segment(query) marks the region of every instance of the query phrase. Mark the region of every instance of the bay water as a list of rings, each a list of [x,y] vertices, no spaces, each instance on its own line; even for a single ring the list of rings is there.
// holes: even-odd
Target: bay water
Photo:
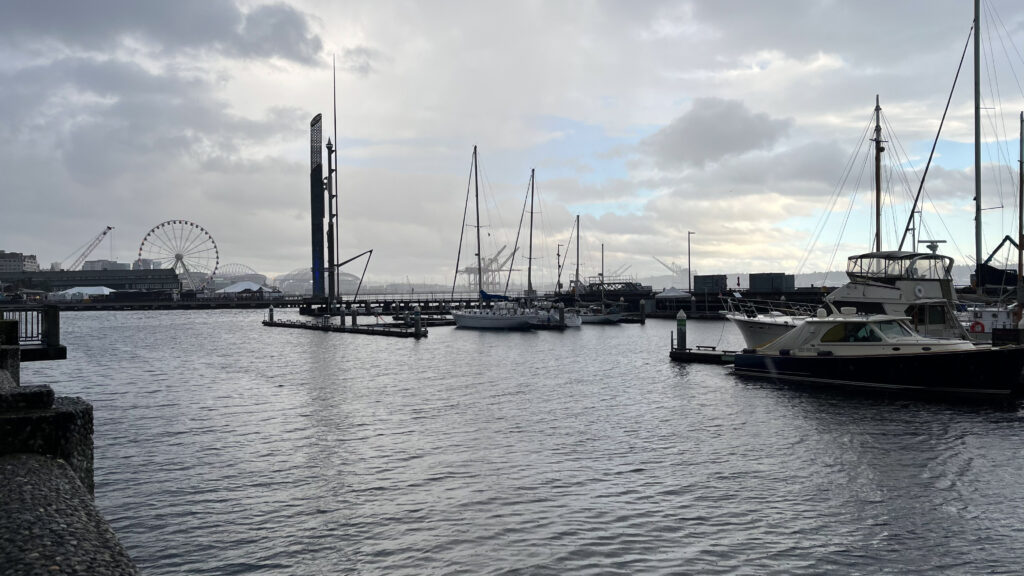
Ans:
[[[735,377],[726,366],[674,364],[668,357],[673,320],[649,319],[645,325],[586,326],[561,332],[492,333],[441,327],[419,340],[262,327],[263,311],[125,311],[62,313],[66,361],[24,364],[25,384],[50,384],[59,395],[80,396],[94,405],[96,503],[145,574],[852,574],[1021,573],[1024,517],[1024,418],[1019,410],[841,394]],[[738,349],[743,341],[728,322],[690,320],[688,343]]]

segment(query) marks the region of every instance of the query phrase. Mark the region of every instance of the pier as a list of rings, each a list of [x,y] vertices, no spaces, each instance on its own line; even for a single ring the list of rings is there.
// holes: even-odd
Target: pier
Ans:
[[[345,325],[346,316],[342,314],[338,315],[339,323],[333,323],[333,316],[326,315],[307,320],[275,320],[273,307],[269,307],[267,317],[262,321],[262,326],[310,330],[325,332],[334,332],[419,339],[428,336],[428,331],[424,323],[429,323],[433,325],[444,325],[448,322],[444,320],[424,320],[417,309],[402,322],[378,322],[373,324],[359,325],[357,320],[358,316],[354,314],[351,319],[351,324]]]
[[[737,351],[727,350],[718,350],[716,346],[705,346],[697,345],[691,348],[687,346],[686,326],[687,314],[681,310],[676,315],[677,326],[676,332],[671,335],[670,344],[670,359],[678,362],[691,363],[728,365],[734,363],[734,357]]]

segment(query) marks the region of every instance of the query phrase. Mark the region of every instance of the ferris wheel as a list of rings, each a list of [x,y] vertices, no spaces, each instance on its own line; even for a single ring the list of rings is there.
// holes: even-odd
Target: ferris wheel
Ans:
[[[197,291],[202,290],[216,273],[219,262],[219,252],[213,237],[202,226],[186,220],[170,220],[154,226],[145,236],[140,245],[137,264],[141,268],[166,269],[174,269],[182,280],[183,285]]]

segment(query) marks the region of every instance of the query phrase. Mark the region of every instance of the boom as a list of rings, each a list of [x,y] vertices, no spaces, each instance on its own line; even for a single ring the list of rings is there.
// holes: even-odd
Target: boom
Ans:
[[[114,228],[111,226],[106,226],[105,229],[90,242],[67,270],[71,271],[78,270],[87,258],[102,241],[105,237]]]

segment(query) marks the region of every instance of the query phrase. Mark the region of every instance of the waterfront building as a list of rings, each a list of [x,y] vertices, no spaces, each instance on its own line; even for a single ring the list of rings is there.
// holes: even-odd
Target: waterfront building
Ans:
[[[94,271],[101,270],[128,270],[132,269],[132,265],[128,263],[122,263],[112,260],[101,259],[99,260],[93,260],[85,261],[82,267],[82,270]]]
[[[7,272],[35,272],[40,270],[36,255],[25,254],[17,252],[7,252],[0,249],[0,273]]]
[[[181,282],[176,272],[172,269],[157,269],[155,270],[89,270],[67,271],[38,271],[0,272],[0,282],[13,285],[23,289],[44,290],[48,292],[64,290],[72,287],[103,286],[116,290],[162,291],[181,289]]]

